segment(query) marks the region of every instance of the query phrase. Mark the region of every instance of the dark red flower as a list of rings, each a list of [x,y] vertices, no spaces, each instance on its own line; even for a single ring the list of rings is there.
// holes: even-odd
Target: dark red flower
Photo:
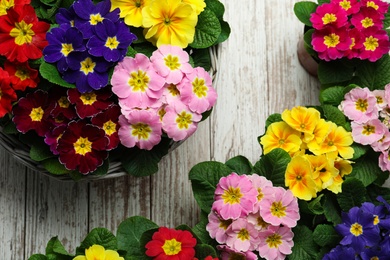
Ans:
[[[8,61],[7,60],[4,64],[4,69],[9,73],[12,86],[14,90],[18,90],[25,91],[26,87],[35,88],[39,82],[38,71],[30,67],[28,62],[20,63],[16,62],[12,63]]]
[[[58,139],[60,138],[67,127],[67,125],[61,125],[51,130],[53,131],[48,131],[46,135],[44,140],[46,144],[50,146],[50,148],[51,152],[55,155],[57,155],[60,153],[57,151]]]
[[[118,131],[120,126],[118,122],[118,118],[121,113],[120,107],[117,105],[113,105],[103,112],[102,112],[98,114],[94,117],[92,119],[92,124],[93,124],[103,129],[105,132],[110,141],[107,150],[109,150],[113,149],[117,147],[120,141],[119,140]]]
[[[75,109],[75,108],[70,102],[68,98],[67,91],[67,89],[62,87],[57,86],[53,86],[49,91],[49,96],[50,100],[54,103],[54,107],[52,111],[51,112],[51,116],[58,119],[61,118],[68,119],[69,121],[76,118],[77,116]]]
[[[14,101],[18,98],[15,92],[11,87],[10,84],[10,80],[8,72],[4,71],[1,67],[0,69],[0,118],[4,117],[7,113],[10,113],[12,109],[12,101]]]
[[[0,16],[0,54],[5,56],[10,62],[17,61],[23,63],[30,59],[37,59],[42,57],[42,50],[48,43],[46,40],[46,33],[50,26],[48,23],[38,20],[34,8],[30,5],[24,5],[19,8],[12,8],[7,11],[7,15]]]
[[[184,260],[193,259],[195,255],[196,240],[189,231],[181,230],[169,229],[165,227],[160,227],[153,235],[151,240],[145,245],[146,249],[146,255],[156,260],[167,260],[171,259],[180,260]]]
[[[91,117],[108,108],[108,107],[114,103],[109,99],[112,95],[112,94],[108,88],[103,89],[91,92],[84,93],[80,93],[77,89],[68,89],[68,98],[70,102],[76,106],[76,111],[79,117],[82,119],[86,117]]]
[[[50,112],[51,110],[47,92],[41,90],[37,90],[37,91],[27,94],[25,98],[21,98],[18,103],[14,106],[13,111],[14,116],[13,120],[19,132],[25,133],[30,130],[34,130],[40,136],[44,136],[49,131],[52,126],[49,120]]]
[[[88,124],[83,120],[78,121],[72,121],[62,135],[58,140],[57,150],[59,154],[59,159],[62,164],[64,164],[67,169],[72,170],[77,170],[84,175],[94,171],[103,164],[103,161],[108,157],[108,153],[106,149],[109,141],[104,132],[101,128]]]

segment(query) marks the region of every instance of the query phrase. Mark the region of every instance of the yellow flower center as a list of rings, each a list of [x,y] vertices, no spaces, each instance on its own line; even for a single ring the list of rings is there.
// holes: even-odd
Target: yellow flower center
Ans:
[[[88,56],[85,60],[80,63],[81,65],[81,66],[80,70],[86,75],[90,74],[88,73],[93,73],[94,69],[96,65],[96,63],[92,61],[93,60],[89,57]]]
[[[141,0],[136,0],[135,3],[135,7],[139,8],[140,6],[141,8]]]
[[[32,36],[36,35],[35,34],[35,32],[31,29],[33,25],[34,24],[26,24],[26,23],[23,19],[21,22],[17,22],[15,23],[15,27],[9,32],[10,36],[15,38],[15,44],[20,45],[33,42],[32,41]]]
[[[326,13],[322,18],[323,24],[325,25],[336,21],[337,19],[336,15],[331,13]]]
[[[95,102],[97,101],[97,95],[94,93],[84,93],[80,95],[80,98],[84,105],[91,105]]]
[[[171,256],[172,255],[177,255],[181,250],[181,242],[180,242],[173,238],[173,239],[165,241],[163,247],[162,245],[163,252],[164,250],[165,255]]]
[[[374,215],[374,217],[373,224],[376,225],[380,223],[380,220],[378,216],[376,215]]]
[[[38,108],[33,108],[30,113],[30,115],[29,115],[32,121],[34,121],[38,122],[42,120],[44,114],[44,110],[40,107],[36,107]]]
[[[140,140],[142,139],[146,140],[148,139],[150,134],[152,131],[152,130],[149,125],[141,123],[137,123],[139,124],[132,125],[132,129],[133,128],[131,135],[136,137]]]
[[[90,17],[90,23],[91,25],[95,25],[103,21],[104,19],[99,13],[97,14],[91,14]]]
[[[367,125],[363,126],[363,129],[362,134],[366,135],[370,135],[374,133],[375,133],[375,126],[370,125]]]
[[[296,178],[295,177],[296,181],[301,181],[302,179],[302,175],[299,173],[297,173]]]
[[[273,234],[269,236],[268,236],[266,240],[266,244],[267,243],[269,248],[278,248],[282,243],[282,237],[278,234]]]
[[[351,8],[351,4],[350,1],[346,0],[342,0],[344,1],[340,1],[339,5],[345,10],[347,11],[348,10]]]
[[[376,96],[377,104],[382,104],[383,102],[383,98],[380,96]]]
[[[273,202],[270,209],[272,215],[277,217],[280,218],[286,216],[286,207],[284,206],[283,205],[281,201],[277,201],[279,202]]]
[[[148,76],[147,77],[147,73],[141,70],[136,71],[138,72],[132,72],[130,76],[131,76],[128,82],[129,86],[131,86],[133,92],[145,92],[148,87],[148,84],[150,80]]]
[[[281,145],[285,144],[285,140],[283,139],[279,139],[278,143]]]
[[[364,43],[363,43],[365,47],[365,50],[375,51],[378,46],[379,46],[378,39],[373,37],[374,36],[369,36],[371,37],[366,38]]]
[[[70,43],[62,43],[61,53],[66,57],[74,50],[73,47],[74,46]]]
[[[230,187],[226,190],[225,190],[221,197],[222,197],[223,200],[225,204],[235,204],[240,203],[240,199],[244,196],[243,195],[241,192],[239,187],[235,188],[234,187]]]
[[[74,146],[75,153],[81,155],[85,156],[88,153],[92,151],[92,142],[89,141],[88,138],[79,137],[77,141],[75,142],[73,146]]]
[[[208,89],[205,83],[204,79],[194,78],[196,79],[192,82],[193,90],[193,91],[198,98],[206,97],[207,95],[207,91]]]
[[[27,69],[23,68],[18,68],[15,73],[15,77],[16,76],[22,81],[30,78],[29,71]]]
[[[369,259],[371,260],[380,260],[379,257],[375,256],[374,256]]]
[[[180,94],[179,90],[178,90],[176,85],[175,84],[171,84],[168,86],[168,90],[169,92],[172,96],[176,96]]]
[[[366,28],[370,27],[374,25],[373,21],[374,20],[368,17],[364,18],[361,22],[362,25],[365,29]]]
[[[164,25],[169,26],[171,23],[171,19],[169,17],[165,17],[164,22],[163,20]]]
[[[168,55],[168,56],[164,58],[165,64],[170,70],[175,70],[179,69],[181,64],[179,62],[179,58],[176,56]]]
[[[333,33],[329,35],[324,37],[324,43],[328,48],[337,46],[340,42],[340,37],[337,35]]]
[[[368,101],[365,99],[361,99],[359,98],[356,102],[355,108],[360,111],[363,112],[367,111],[368,105]]]
[[[355,236],[356,236],[356,237],[361,235],[362,233],[363,235],[363,229],[362,225],[359,224],[359,223],[356,223],[352,224],[350,228],[350,232]]]
[[[68,108],[70,104],[70,103],[67,98],[66,96],[62,96],[57,102],[60,107],[63,108]]]
[[[328,146],[333,146],[334,144],[335,143],[331,140],[329,141],[328,142]]]
[[[105,132],[107,136],[111,136],[112,134],[116,132],[116,124],[110,120],[106,122],[105,122],[102,127]]]
[[[7,14],[7,10],[15,6],[14,0],[6,1],[8,0],[0,0],[0,16],[6,15]]]
[[[249,240],[250,237],[249,232],[247,229],[243,228],[238,232],[237,237],[237,238],[243,241],[248,240]]]
[[[112,50],[117,48],[120,42],[117,40],[116,36],[112,37],[108,37],[106,42],[105,45],[108,48]]]
[[[354,49],[352,48],[356,45],[355,38],[351,38],[351,43],[349,47],[350,49]]]
[[[225,230],[229,227],[232,222],[232,220],[230,219],[226,220],[222,219],[220,219],[220,222],[219,227],[224,229]]]
[[[192,115],[183,111],[178,116],[176,120],[176,122],[178,125],[179,129],[184,129],[182,128],[188,129],[192,122],[191,119],[192,119]]]
[[[261,201],[264,196],[263,192],[262,194],[262,189],[260,188],[258,188],[258,193],[257,200],[260,201]]]
[[[375,8],[373,9],[378,10],[379,6],[374,3],[376,2],[372,1],[368,1],[366,6],[368,7]]]

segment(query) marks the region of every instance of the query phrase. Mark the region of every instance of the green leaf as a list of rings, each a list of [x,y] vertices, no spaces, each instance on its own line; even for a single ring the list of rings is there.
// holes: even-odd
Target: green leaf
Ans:
[[[308,260],[315,259],[319,248],[313,239],[312,232],[308,227],[299,225],[294,228],[293,229],[294,236],[293,240],[294,242],[294,246],[292,249],[292,254],[288,255],[288,259],[293,260],[301,260],[303,259]]]
[[[388,11],[389,12],[385,13],[385,18],[383,22],[384,22],[384,28],[389,28],[390,26],[390,7],[389,5]]]
[[[334,122],[335,124],[339,126],[343,126],[346,124],[346,120],[345,116],[337,107],[330,105],[323,105],[321,106],[324,113],[325,118],[330,121]]]
[[[312,24],[310,20],[310,15],[315,12],[316,9],[318,5],[316,3],[307,1],[301,1],[294,4],[294,12],[297,18],[303,23],[308,26],[312,26]]]
[[[367,87],[371,90],[379,89],[383,89],[386,84],[390,83],[390,55],[384,55],[382,58],[375,62],[364,62],[359,66],[357,67],[356,71],[356,75],[359,79],[361,83],[362,87]]]
[[[209,71],[211,67],[211,61],[210,54],[208,49],[194,49],[193,54],[191,54],[191,56],[193,59],[194,63],[194,67],[202,67],[207,71]]]
[[[31,159],[39,162],[47,159],[50,158],[54,157],[54,154],[50,151],[50,147],[46,144],[43,142],[37,142],[36,144],[32,145],[30,151],[30,155]]]
[[[129,46],[126,53],[126,56],[131,57],[133,57],[134,58],[137,53],[137,51],[130,46]]]
[[[383,197],[386,201],[390,201],[390,189],[389,187],[385,187],[379,186],[375,184],[371,184],[371,185],[367,187],[367,194],[371,201],[375,203],[377,203],[377,197],[379,196]]]
[[[73,256],[67,252],[62,244],[59,240],[57,236],[52,238],[51,238],[47,244],[46,249],[46,254],[57,254],[67,256]]]
[[[166,138],[162,138],[161,142],[157,145],[153,147],[151,151],[140,149],[136,147],[130,149],[126,149],[124,154],[122,158],[122,165],[125,170],[130,174],[137,177],[146,176],[152,175],[158,171],[158,164],[161,160],[168,152],[171,140],[172,139]]]
[[[206,9],[201,13],[199,14],[198,18],[198,22],[196,26],[195,31],[194,41],[189,45],[193,48],[197,48],[199,49],[203,48],[207,48],[211,46],[216,42],[218,38],[221,33],[221,25],[218,19],[215,15],[213,11]]]
[[[215,250],[212,246],[204,244],[197,244],[195,247],[195,253],[196,251],[195,257],[198,259],[204,259],[208,256],[217,257],[217,254]]]
[[[64,87],[71,88],[75,88],[75,84],[71,84],[62,79],[62,78],[57,69],[55,65],[46,62],[42,62],[39,69],[41,76],[50,82]]]
[[[41,162],[43,166],[48,172],[53,174],[56,175],[70,174],[71,172],[70,170],[66,169],[64,165],[63,165],[59,162],[58,158],[50,158]]]
[[[158,228],[158,225],[146,218],[138,216],[134,216],[127,219],[120,223],[117,231],[118,249],[123,250],[127,252],[126,259],[144,259],[145,254],[144,253],[144,249],[140,245],[141,235],[142,237],[143,233],[149,230],[156,229]]]
[[[228,160],[225,164],[227,166],[234,172],[238,173],[239,174],[250,174],[252,171],[252,166],[248,159],[246,157],[239,155]]]
[[[323,202],[324,214],[327,220],[335,225],[336,225],[342,222],[341,215],[341,210],[337,201],[336,196],[335,194],[331,193],[327,193],[324,198]]]
[[[41,254],[33,254],[35,255],[31,255],[28,259],[29,260],[48,260],[46,256]]]
[[[149,43],[150,42],[145,42],[143,43],[137,44],[133,44],[133,46],[134,50],[138,53],[141,53],[149,57],[152,55],[152,54],[157,48]]]
[[[272,182],[274,186],[280,186],[284,187],[285,183],[285,172],[288,164],[291,160],[290,156],[287,152],[280,148],[276,148],[267,154],[262,156],[260,160],[254,165],[253,171],[258,174],[265,177]]]
[[[220,1],[216,0],[205,0],[206,5],[206,9],[208,9],[212,11],[219,20],[222,20],[225,11],[225,7],[224,6]]]
[[[361,157],[366,154],[369,149],[369,147],[368,146],[359,144],[354,142],[351,146],[354,150],[353,158],[351,160],[355,161]]]
[[[334,87],[326,88],[320,92],[320,96],[319,98],[322,105],[326,104],[330,105],[337,106],[344,100],[344,91],[345,87],[341,86],[336,86]]]
[[[100,245],[104,247],[105,249],[116,250],[118,249],[117,244],[117,240],[116,238],[108,229],[104,228],[94,228],[86,237],[83,241],[82,241],[80,246],[76,248],[76,255],[84,255],[85,251],[85,250],[94,245]]]
[[[343,182],[342,187],[342,192],[338,194],[337,199],[338,202],[342,210],[345,212],[349,211],[349,209],[355,206],[356,206],[360,207],[362,203],[366,201],[366,190],[363,184],[360,180],[353,178],[348,178]]]
[[[103,165],[99,166],[96,170],[90,173],[91,175],[95,175],[102,176],[107,175],[109,167],[109,161],[107,158],[105,161],[104,159]]]
[[[325,224],[321,224],[317,226],[316,227],[313,233],[313,239],[320,247],[327,246],[333,247],[337,245],[340,241],[340,237],[332,225]]]
[[[9,121],[3,128],[2,131],[6,134],[18,134],[19,132],[16,128],[16,126],[13,121]]]
[[[322,215],[324,212],[323,206],[321,204],[321,200],[323,196],[323,194],[321,194],[321,195],[314,199],[308,203],[308,208],[313,214],[318,215]]]
[[[230,25],[226,22],[224,21],[220,21],[221,28],[221,32],[217,40],[214,44],[214,45],[219,44],[225,41],[229,38],[231,31]]]
[[[342,61],[338,60],[334,61],[330,61],[328,62],[322,61],[320,62],[318,68],[318,77],[322,85],[323,84],[337,84],[351,80],[353,78],[354,68],[352,67],[346,66]]]
[[[203,211],[208,213],[211,211],[211,207],[214,200],[214,194],[216,186],[221,178],[229,175],[232,171],[229,167],[219,162],[209,161],[211,162],[202,162],[197,164],[190,170],[189,174],[189,178],[191,181],[194,197],[197,202],[199,206]]]
[[[353,166],[352,172],[351,173],[348,177],[353,177],[361,181],[364,186],[365,187],[366,187],[372,183],[377,179],[378,175],[382,174],[382,170],[379,167],[377,161],[375,161],[368,159],[367,160],[361,159],[362,160],[357,160]]]
[[[281,115],[282,114],[276,113],[275,114],[271,114],[266,120],[266,122],[265,127],[267,128],[273,123],[283,121]]]
[[[195,225],[193,229],[192,229],[195,235],[200,239],[203,244],[214,244],[215,242],[210,236],[208,231],[206,230],[206,226],[208,223],[207,215],[205,214],[202,214],[207,216],[203,218],[201,218],[201,221]]]
[[[148,230],[143,233],[142,234],[139,240],[139,249],[140,253],[137,253],[133,255],[127,254],[125,259],[128,260],[147,260],[152,259],[146,255],[146,244],[153,239],[153,235],[157,230],[158,232],[158,228],[154,228],[149,230]]]

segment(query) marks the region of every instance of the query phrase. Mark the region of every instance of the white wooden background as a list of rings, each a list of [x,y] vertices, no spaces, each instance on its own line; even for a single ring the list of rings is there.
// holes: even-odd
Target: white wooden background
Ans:
[[[299,0],[222,0],[226,9],[224,19],[230,23],[232,31],[230,38],[221,46],[217,78],[215,85],[219,96],[216,106],[209,120],[201,124],[197,132],[178,148],[163,159],[158,173],[151,177],[143,178],[126,177],[89,183],[64,183],[39,174],[26,168],[0,148],[0,259],[11,260],[27,259],[32,253],[44,253],[47,241],[53,236],[58,235],[67,249],[73,251],[91,228],[100,226],[108,228],[115,233],[117,227],[125,218],[135,215],[140,215],[150,218],[159,225],[174,227],[180,224],[187,224],[191,226],[197,223],[199,211],[193,198],[188,173],[192,166],[199,162],[213,160],[224,162],[228,159],[239,154],[246,156],[253,164],[262,153],[256,137],[263,133],[265,120],[269,114],[279,112],[297,105],[318,104],[318,82],[300,66],[296,53],[298,41],[303,29],[293,12],[293,4]]]

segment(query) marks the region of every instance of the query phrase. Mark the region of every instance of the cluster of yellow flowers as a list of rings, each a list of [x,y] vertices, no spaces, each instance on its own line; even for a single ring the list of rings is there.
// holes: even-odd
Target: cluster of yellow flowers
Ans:
[[[111,0],[111,10],[118,8],[120,9],[120,17],[123,18],[125,23],[130,26],[144,28],[144,34],[146,39],[158,47],[165,44],[168,44],[184,48],[194,41],[195,27],[197,23],[199,14],[203,11],[206,6],[204,0]]]
[[[285,184],[293,193],[297,197],[304,200],[309,200],[316,197],[318,192],[324,189],[327,189],[335,193],[341,192],[342,178],[352,172],[351,160],[349,161],[353,156],[354,150],[351,146],[353,142],[352,134],[343,128],[330,121],[322,119],[319,111],[313,108],[297,106],[289,110],[285,110],[281,115],[283,121],[273,123],[269,125],[264,136],[260,137],[260,142],[263,147],[263,153],[266,154],[276,148],[281,148],[290,154],[292,158],[286,169],[285,178]]]
[[[85,249],[85,255],[80,255],[73,258],[73,260],[124,260],[124,258],[119,256],[118,252],[117,252],[113,250],[106,250],[103,246],[94,244],[96,245],[93,245],[87,249]]]

